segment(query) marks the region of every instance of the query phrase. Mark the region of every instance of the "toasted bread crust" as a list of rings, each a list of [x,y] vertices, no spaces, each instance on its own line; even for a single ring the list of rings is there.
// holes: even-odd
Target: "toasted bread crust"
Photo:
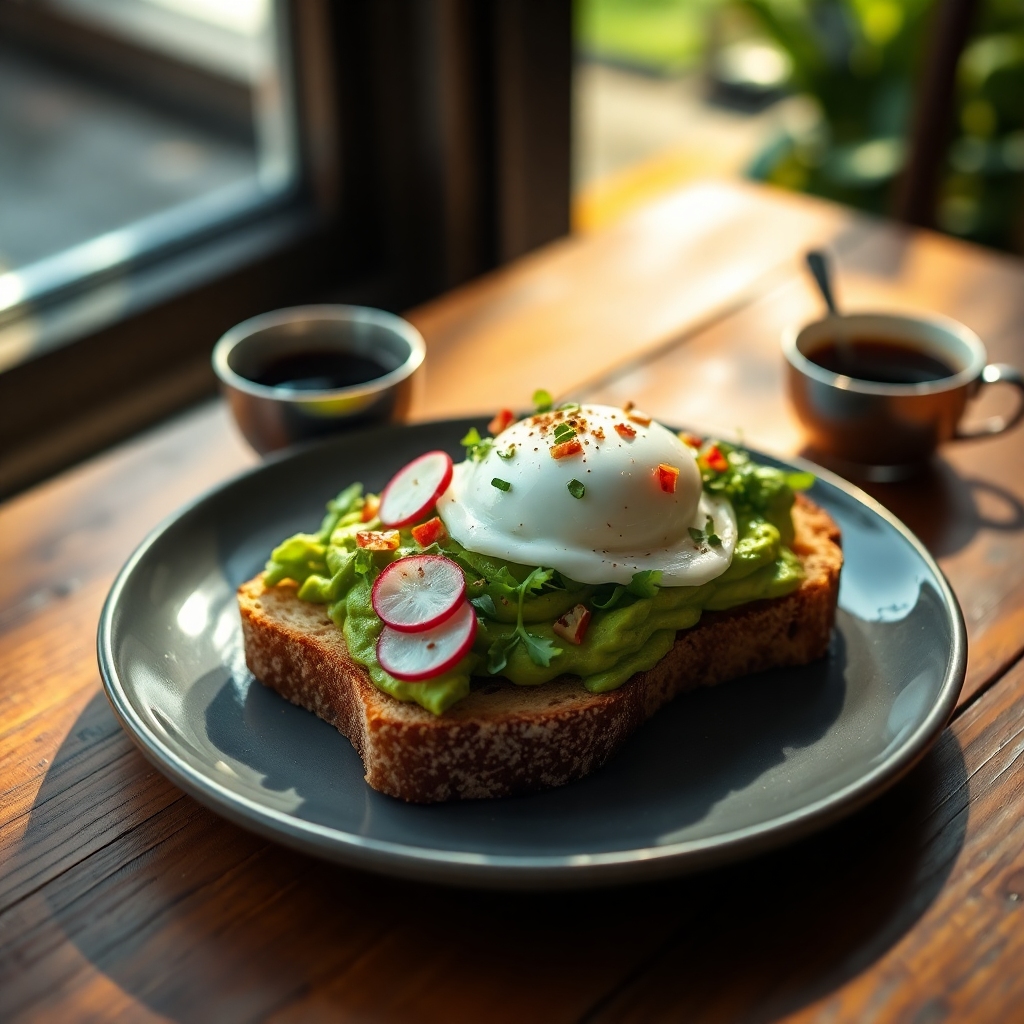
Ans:
[[[242,585],[238,592],[247,662],[256,679],[337,727],[353,744],[364,762],[367,783],[381,792],[411,802],[429,803],[461,798],[496,797],[566,784],[595,770],[656,710],[681,692],[771,668],[805,664],[826,654],[835,613],[842,557],[837,526],[825,512],[800,495],[794,510],[796,538],[793,548],[805,567],[805,580],[787,597],[752,603],[727,612],[706,612],[696,627],[679,632],[673,649],[651,670],[639,673],[610,694],[589,694],[576,677],[565,676],[539,687],[522,687],[503,680],[486,681],[442,716],[393,698],[374,687],[365,668],[352,661],[342,635],[321,606],[299,601],[292,586],[264,587],[261,575]]]

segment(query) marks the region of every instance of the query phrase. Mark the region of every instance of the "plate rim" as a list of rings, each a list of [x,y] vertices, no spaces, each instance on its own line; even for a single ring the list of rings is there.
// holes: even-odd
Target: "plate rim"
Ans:
[[[725,833],[658,846],[587,854],[513,855],[441,850],[367,837],[301,819],[238,794],[192,766],[155,732],[134,706],[116,670],[113,647],[113,618],[120,596],[137,565],[172,526],[223,491],[274,466],[299,457],[309,451],[383,431],[478,426],[485,416],[469,416],[380,426],[286,449],[208,488],[164,518],[148,532],[119,571],[104,602],[97,629],[97,658],[104,691],[121,725],[149,762],[201,803],[244,828],[303,851],[356,868],[423,881],[477,888],[578,888],[641,881],[699,870],[710,865],[738,860],[789,843],[842,819],[877,797],[906,775],[938,739],[953,713],[966,676],[967,640],[963,613],[945,574],[920,540],[896,516],[860,488],[828,470],[798,456],[781,456],[743,445],[753,456],[764,455],[792,468],[808,471],[874,512],[910,544],[934,576],[952,628],[949,658],[939,694],[926,716],[888,756],[867,773],[833,793],[770,820]]]

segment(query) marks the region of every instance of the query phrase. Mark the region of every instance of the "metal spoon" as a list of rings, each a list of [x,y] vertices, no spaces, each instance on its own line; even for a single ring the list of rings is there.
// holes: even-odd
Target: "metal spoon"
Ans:
[[[821,250],[811,250],[806,253],[805,260],[811,272],[832,316],[837,317],[841,316],[836,303],[831,283],[831,270],[827,254]]]
[[[834,319],[835,339],[839,364],[848,371],[854,364],[854,355],[845,331],[844,319],[838,308],[834,295],[829,257],[823,250],[809,250],[805,256],[806,263],[812,274],[829,311],[830,318]]]

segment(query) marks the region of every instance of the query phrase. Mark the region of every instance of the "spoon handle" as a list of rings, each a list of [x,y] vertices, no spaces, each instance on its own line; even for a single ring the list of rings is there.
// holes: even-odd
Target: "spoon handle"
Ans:
[[[840,316],[831,285],[831,274],[828,256],[822,250],[811,250],[805,255],[806,262],[830,311],[833,316]]]

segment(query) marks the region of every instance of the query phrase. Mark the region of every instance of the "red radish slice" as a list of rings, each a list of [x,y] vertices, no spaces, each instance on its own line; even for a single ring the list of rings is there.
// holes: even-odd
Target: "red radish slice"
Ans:
[[[421,632],[438,626],[457,612],[465,596],[465,578],[462,571],[454,561],[442,555],[412,555],[389,564],[378,576],[372,588],[371,601],[374,610],[387,626],[402,632]]]
[[[424,517],[433,507],[437,499],[447,488],[451,480],[453,469],[452,459],[446,452],[432,451],[412,461],[395,475],[381,494],[378,515],[384,525],[390,527],[401,527]]]
[[[415,633],[402,632],[385,625],[378,639],[376,650],[378,662],[384,670],[397,679],[409,682],[420,682],[439,675],[450,669],[471,650],[477,629],[477,617],[471,605],[464,601],[457,609],[455,614],[440,625],[432,629]]]

